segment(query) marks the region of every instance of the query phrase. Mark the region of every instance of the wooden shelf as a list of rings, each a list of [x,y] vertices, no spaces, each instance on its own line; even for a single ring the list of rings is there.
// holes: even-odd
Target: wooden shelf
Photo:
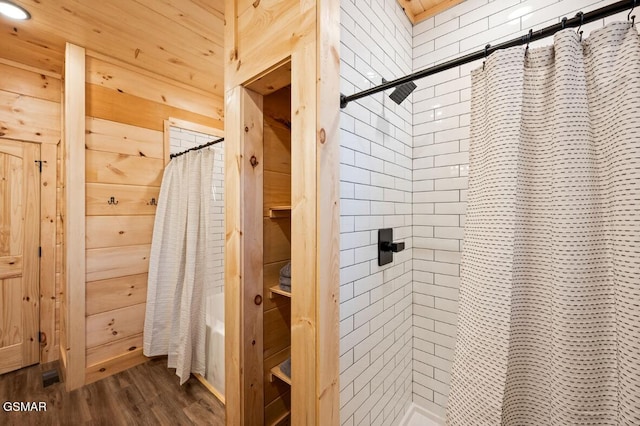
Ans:
[[[270,372],[270,382],[274,382],[274,376],[281,380],[289,385],[291,385],[291,379],[287,376],[281,371],[280,367],[281,363],[271,369]]]
[[[274,298],[274,294],[277,294],[282,296],[291,298],[292,294],[291,293],[281,289],[277,284],[276,286],[270,287],[269,290],[269,298],[272,299]]]
[[[274,206],[269,208],[269,217],[272,218],[286,218],[291,217],[291,206]]]

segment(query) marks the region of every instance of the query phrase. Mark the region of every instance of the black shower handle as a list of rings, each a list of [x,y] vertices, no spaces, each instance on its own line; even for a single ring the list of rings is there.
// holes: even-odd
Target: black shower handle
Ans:
[[[381,243],[381,250],[383,251],[396,253],[404,250],[405,246],[405,242],[396,242],[394,243],[385,242]]]

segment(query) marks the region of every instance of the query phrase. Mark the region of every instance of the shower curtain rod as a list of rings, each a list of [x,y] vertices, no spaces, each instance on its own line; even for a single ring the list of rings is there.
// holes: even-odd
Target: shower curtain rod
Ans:
[[[172,154],[170,154],[170,159],[183,155],[189,152],[199,150],[216,144],[224,141],[224,138],[219,138],[219,139],[212,141],[206,143],[186,150],[178,153]]]
[[[563,18],[561,22],[536,31],[530,30],[527,34],[517,38],[494,45],[487,44],[484,49],[405,76],[391,81],[386,82],[380,85],[348,96],[340,94],[340,107],[345,108],[349,102],[366,97],[397,86],[419,79],[471,62],[484,58],[495,51],[525,44],[548,37],[565,28],[579,27],[587,23],[630,9],[629,16],[636,5],[636,0],[623,0],[586,13],[578,12],[574,18]]]

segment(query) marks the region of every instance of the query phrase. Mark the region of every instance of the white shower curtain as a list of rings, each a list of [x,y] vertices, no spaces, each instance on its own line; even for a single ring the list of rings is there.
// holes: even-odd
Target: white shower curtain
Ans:
[[[205,149],[188,153],[172,160],[165,169],[160,192],[153,233],[148,280],[146,312],[144,328],[144,352],[146,356],[168,355],[168,366],[175,369],[181,384],[188,380],[191,372],[205,375],[205,285],[212,283],[214,270],[207,258],[212,243],[210,229],[211,211],[210,207],[213,196],[213,180],[214,150]]]
[[[447,416],[448,425],[640,425],[640,38],[628,22],[619,22],[597,30],[582,43],[573,29],[556,33],[553,46],[529,50],[526,59],[522,47],[499,51],[487,58],[486,68],[473,71],[469,192],[461,275],[459,322]]]

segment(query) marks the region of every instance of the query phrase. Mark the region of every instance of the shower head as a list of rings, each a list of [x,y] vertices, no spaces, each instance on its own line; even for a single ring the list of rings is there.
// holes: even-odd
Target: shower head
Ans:
[[[396,87],[395,89],[389,96],[395,103],[399,105],[415,90],[417,86],[414,82],[411,81]],[[383,78],[383,83],[387,82]]]

